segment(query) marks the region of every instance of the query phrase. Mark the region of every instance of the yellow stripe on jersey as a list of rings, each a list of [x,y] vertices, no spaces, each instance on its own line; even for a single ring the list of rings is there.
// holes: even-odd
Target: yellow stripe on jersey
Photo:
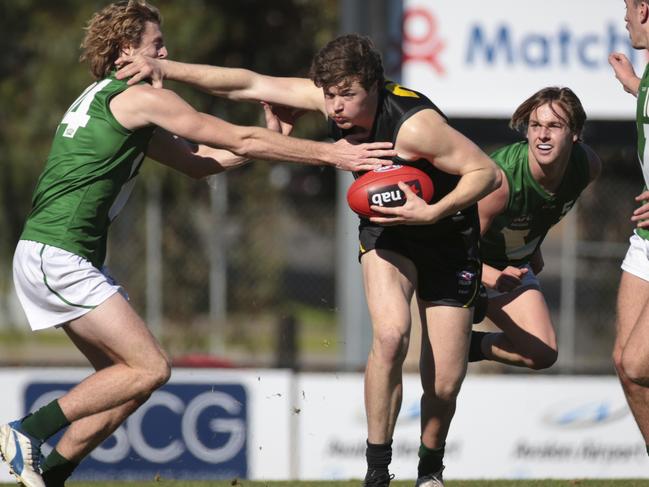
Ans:
[[[407,89],[396,83],[392,82],[386,85],[386,89],[395,95],[404,97],[421,98],[417,93]]]

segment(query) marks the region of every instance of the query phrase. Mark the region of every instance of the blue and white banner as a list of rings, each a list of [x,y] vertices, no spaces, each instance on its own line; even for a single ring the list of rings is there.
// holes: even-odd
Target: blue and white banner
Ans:
[[[121,426],[82,463],[75,473],[74,478],[92,480],[127,479],[151,480],[156,477],[189,479],[248,478],[247,438],[248,434],[248,394],[242,384],[205,383],[201,384],[170,384],[157,391]],[[25,414],[32,412],[62,395],[76,384],[67,383],[33,382],[26,387],[24,402],[26,407]],[[42,449],[46,456],[59,439],[60,434],[54,437]]]
[[[608,62],[610,52],[622,52],[633,62],[640,77],[647,61],[646,51],[637,51],[630,46],[624,20],[625,10],[623,1],[561,0],[546,0],[542,3],[514,0],[466,0],[459,2],[424,0],[404,0],[403,48],[403,84],[426,94],[451,117],[509,117],[520,103],[540,88],[553,85],[567,86],[577,92],[590,119],[634,119],[635,98],[624,92]]]
[[[361,478],[365,473],[366,420],[363,405],[363,374],[319,374],[266,370],[174,370],[172,380],[123,424],[116,434],[84,461],[74,478],[119,479],[187,478],[273,480],[323,480]],[[510,376],[485,376],[469,374],[462,388],[446,445],[445,476],[449,479],[582,478],[646,478],[649,462],[642,439],[616,377],[514,375]],[[57,397],[91,372],[79,369],[0,369],[0,388],[4,393],[0,406],[0,422],[9,421]],[[421,387],[417,375],[405,374],[403,404],[395,432],[391,470],[397,480],[412,479],[416,474],[419,433]],[[0,482],[11,481],[6,465],[0,463]]]
[[[175,369],[167,385],[155,393],[107,440],[85,459],[74,475],[74,479],[138,479],[151,480],[155,478],[214,479],[248,478],[253,479],[278,480],[287,478],[295,468],[292,437],[295,426],[292,372],[283,370]],[[90,374],[90,369],[40,368],[0,369],[0,389],[4,392],[0,401],[0,423],[13,420],[59,397]],[[0,483],[12,480],[5,465],[0,462]],[[46,455],[62,435],[58,434],[42,447]]]

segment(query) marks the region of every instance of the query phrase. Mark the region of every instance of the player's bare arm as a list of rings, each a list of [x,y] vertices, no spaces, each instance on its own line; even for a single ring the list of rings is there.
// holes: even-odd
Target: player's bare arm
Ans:
[[[118,59],[118,64],[124,66],[117,71],[118,79],[130,78],[128,83],[132,85],[147,79],[151,79],[154,87],[161,87],[163,79],[170,79],[188,84],[214,95],[240,101],[264,101],[296,108],[324,113],[324,103],[321,89],[315,86],[311,80],[304,78],[280,77],[267,76],[245,69],[183,63],[137,55],[135,56],[123,56]]]
[[[157,128],[149,144],[147,156],[165,165],[196,179],[200,179],[242,166],[250,160],[223,149],[218,149],[203,145],[194,144],[162,129]],[[290,134],[296,116],[294,112],[281,107],[274,107],[264,103],[263,106],[267,129],[286,135]]]
[[[331,144],[287,137],[260,127],[246,127],[234,125],[212,116],[198,112],[174,93],[164,89],[155,89],[148,85],[142,84],[130,88],[114,98],[111,102],[111,109],[119,122],[127,128],[133,129],[149,125],[155,125],[194,142],[228,150],[243,157],[329,165],[345,170],[366,170],[384,165],[386,161],[379,158],[395,156],[396,151],[389,149],[390,143],[353,144],[344,140]]]
[[[502,182],[501,186],[494,191],[487,195],[478,202],[478,208],[481,230],[481,234],[485,233],[491,225],[495,217],[505,211],[509,198],[509,184],[501,169],[499,170]],[[501,292],[507,292],[512,290],[521,285],[523,277],[529,271],[525,268],[520,268],[513,266],[508,266],[504,269],[500,270],[485,263],[482,264],[482,281],[485,286],[495,289]]]
[[[636,208],[632,214],[631,221],[635,223],[638,228],[649,228],[649,190],[643,192],[634,198],[637,203],[642,203],[640,207]]]
[[[248,159],[223,149],[216,149],[208,146],[194,144],[163,129],[158,128],[151,139],[147,151],[147,156],[194,179],[201,179],[213,174],[217,174],[226,170],[238,167],[246,163]]]
[[[499,187],[480,200],[478,204],[478,209],[481,235],[484,235],[489,228],[490,228],[494,218],[503,212],[507,207],[509,199],[509,183],[502,170],[498,169],[500,175],[501,183]]]
[[[509,196],[509,184],[503,172],[499,169],[502,183],[499,188],[488,194],[478,202],[478,210],[480,222],[481,236],[489,229],[495,217],[503,212],[507,207]],[[483,262],[482,271],[482,282],[488,287],[497,289],[504,292],[513,289],[519,285],[524,274],[528,270],[514,267],[509,267],[501,271]]]
[[[456,188],[436,203],[428,205],[414,194],[408,196],[406,204],[399,207],[372,207],[373,210],[383,213],[386,217],[373,217],[371,221],[383,224],[432,224],[442,218],[452,215],[474,203],[500,186],[502,177],[495,163],[472,142],[453,128],[434,110],[422,110],[407,120],[400,129],[395,145],[400,157],[409,160],[426,159],[444,172],[461,176]]]
[[[304,111],[294,108],[278,105],[272,105],[266,102],[260,102],[263,109],[267,128],[283,135],[290,135],[296,122],[304,113]]]
[[[624,54],[617,52],[609,55],[608,60],[614,71],[616,77],[622,85],[625,91],[637,97],[640,82],[640,78],[636,74],[632,64]]]

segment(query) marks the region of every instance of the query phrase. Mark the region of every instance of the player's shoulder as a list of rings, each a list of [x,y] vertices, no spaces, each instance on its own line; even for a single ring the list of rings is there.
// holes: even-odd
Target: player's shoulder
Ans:
[[[415,100],[428,101],[427,97],[421,93],[400,84],[391,80],[385,80],[383,85],[383,89],[388,93],[398,99]]]
[[[575,143],[575,150],[579,155],[580,158],[584,161],[588,168],[589,182],[597,178],[601,172],[602,166],[601,160],[595,151],[588,145],[582,142]]]
[[[171,90],[163,88],[155,88],[147,83],[139,83],[139,84],[128,87],[118,95],[118,96],[122,102],[127,102],[136,106],[147,106],[152,104],[163,103],[170,100],[172,98],[178,98],[177,94]]]
[[[398,128],[396,136],[397,143],[400,147],[414,149],[433,140],[437,140],[444,135],[445,129],[448,125],[445,119],[432,109],[423,109],[414,114],[402,122]]]
[[[514,167],[521,163],[521,161],[527,162],[528,152],[528,145],[527,141],[521,141],[501,147],[495,150],[489,155],[496,163],[499,166],[503,169],[507,169],[509,167]]]
[[[439,126],[439,127],[448,125],[446,118],[432,107],[425,107],[410,116],[401,124],[400,133],[403,131],[409,131],[417,133]]]

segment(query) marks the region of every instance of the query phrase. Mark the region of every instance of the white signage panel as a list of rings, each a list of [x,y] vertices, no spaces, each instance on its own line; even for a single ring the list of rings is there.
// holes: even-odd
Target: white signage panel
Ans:
[[[404,0],[403,48],[403,84],[427,95],[448,115],[454,117],[509,117],[520,103],[540,88],[547,86],[568,86],[578,94],[590,119],[634,119],[635,98],[622,90],[608,62],[610,52],[622,52],[634,62],[637,74],[641,76],[647,60],[646,52],[631,49],[624,21],[625,8],[622,1],[562,0],[546,0],[542,3],[514,0],[467,0],[460,2],[421,0]]]
[[[618,382],[614,377],[501,377],[469,376],[463,386],[447,443],[445,477],[450,479],[579,478],[633,478],[647,477],[647,456],[644,444],[626,404]],[[299,421],[300,479],[345,479],[362,477],[365,472],[365,441],[367,436],[363,404],[362,375],[301,374],[298,378],[297,390],[301,391]],[[398,480],[415,478],[419,443],[420,389],[418,377],[410,375],[404,379],[404,399],[393,442],[393,462],[390,470]]]
[[[643,442],[615,377],[540,377],[522,376],[469,376],[463,386],[446,448],[446,477],[450,479],[577,478],[646,478],[648,460]],[[363,378],[361,374],[293,374],[287,371],[190,370],[175,370],[169,385],[217,384],[222,391],[227,384],[243,386],[247,392],[247,442],[248,478],[257,480],[304,479],[346,479],[363,477],[365,470],[366,424],[363,405]],[[408,375],[404,379],[404,396],[393,445],[392,471],[398,480],[415,478],[419,443],[420,389],[418,376]],[[77,382],[90,372],[80,369],[0,369],[3,399],[0,403],[0,422],[15,418],[24,413],[23,397],[33,384]],[[167,409],[175,403],[149,403],[149,409]],[[0,482],[11,482],[5,465],[0,471]],[[187,438],[166,438],[167,442],[186,442]],[[146,430],[146,417],[141,426]],[[159,451],[160,445],[150,444]]]

